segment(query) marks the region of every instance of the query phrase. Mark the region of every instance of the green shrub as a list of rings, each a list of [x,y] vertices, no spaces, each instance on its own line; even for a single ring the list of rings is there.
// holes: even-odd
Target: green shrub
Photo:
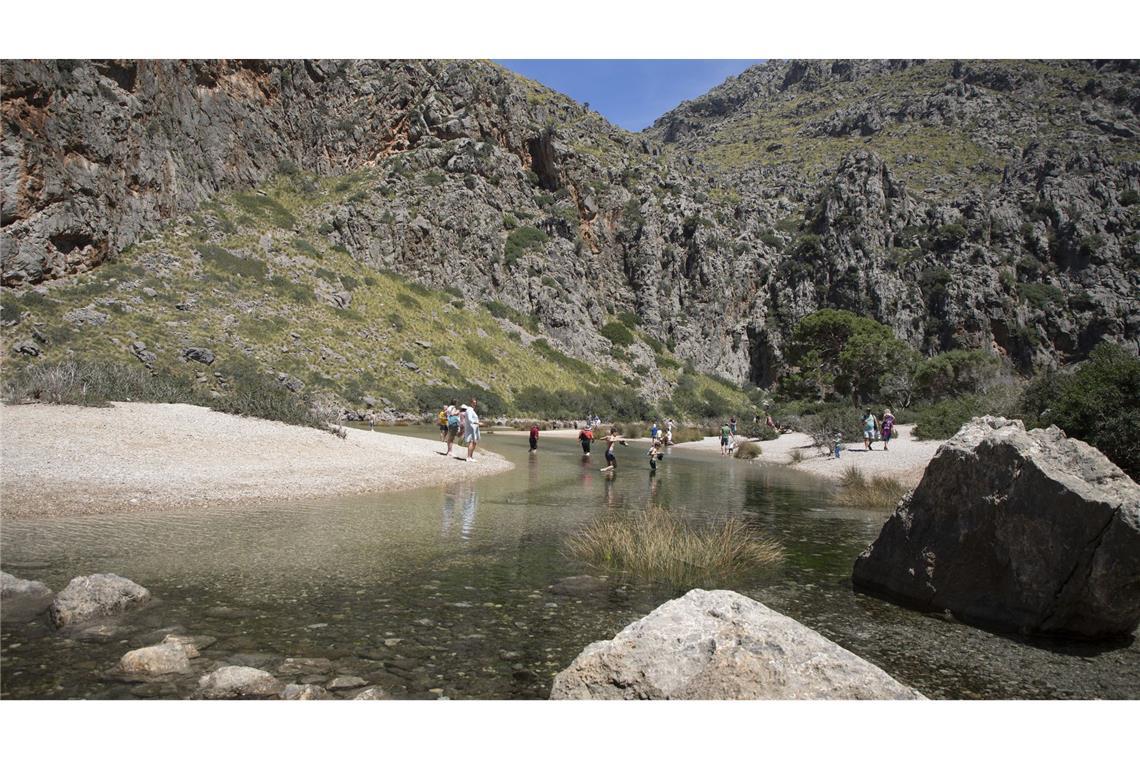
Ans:
[[[1045,310],[1056,304],[1064,304],[1064,293],[1056,287],[1045,283],[1019,283],[1016,287],[1021,298],[1038,309]]]
[[[507,266],[511,267],[524,255],[527,250],[541,247],[549,240],[549,236],[543,231],[531,226],[517,227],[509,233],[504,248],[504,255]]]
[[[996,377],[1001,365],[999,358],[981,350],[952,350],[922,361],[915,370],[913,378],[914,395],[919,399],[936,400],[959,395],[980,393]]]
[[[1123,206],[1127,207],[1140,203],[1140,192],[1133,189],[1129,189],[1122,192],[1119,197],[1119,203]]]
[[[524,314],[498,301],[484,302],[484,306],[492,316],[501,319],[507,319],[517,325],[525,328],[532,333],[539,332],[540,326],[536,316],[529,314]]]
[[[1071,373],[1051,373],[1031,383],[1024,394],[1021,406],[1027,426],[1042,427],[1055,424],[1071,436],[1096,447],[1134,479],[1140,479],[1140,359],[1119,346],[1105,341],[1090,352],[1089,359]]]
[[[396,299],[398,302],[406,307],[414,309],[421,309],[421,302],[413,296],[403,292],[396,294]]]
[[[616,346],[628,347],[634,343],[634,336],[626,326],[621,322],[616,321],[605,324],[599,332],[604,337],[611,341]]]
[[[545,338],[540,338],[531,342],[530,347],[546,359],[555,363],[580,377],[594,375],[593,368],[588,363],[567,355],[551,346]]]
[[[895,337],[890,327],[845,310],[823,309],[804,318],[794,327],[792,344],[788,356],[789,362],[799,370],[781,379],[781,388],[792,396],[823,398],[839,396],[866,399],[878,398],[884,377],[891,373],[909,374],[917,357],[913,349]]]
[[[464,344],[466,348],[467,353],[482,363],[485,367],[490,367],[498,364],[498,359],[496,355],[483,346],[480,340],[474,338],[466,340]]]
[[[424,183],[430,187],[436,187],[444,183],[445,179],[444,175],[438,171],[432,170],[425,174],[423,178]]]
[[[233,196],[234,203],[252,216],[266,220],[281,228],[293,228],[297,223],[294,216],[278,202],[272,198],[254,193],[238,193]]]
[[[263,279],[267,273],[267,267],[265,263],[256,259],[236,256],[227,250],[217,245],[203,243],[195,245],[195,249],[199,254],[203,262],[222,272],[257,279]]]
[[[956,223],[950,223],[941,226],[935,232],[932,239],[933,244],[938,250],[947,251],[958,249],[968,236],[968,231],[962,224]]]
[[[268,280],[274,290],[287,297],[295,303],[304,304],[311,303],[314,299],[312,290],[306,285],[292,281],[280,275],[275,275]]]
[[[321,253],[313,245],[303,238],[297,237],[292,239],[291,244],[296,250],[306,255],[314,258],[321,259],[322,257]]]

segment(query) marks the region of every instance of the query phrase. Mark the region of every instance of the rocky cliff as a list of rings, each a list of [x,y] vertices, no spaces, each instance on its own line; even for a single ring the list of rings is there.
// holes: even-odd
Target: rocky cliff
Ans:
[[[760,65],[665,116],[641,136],[622,131],[579,104],[490,63],[467,61],[259,61],[19,62],[3,63],[3,278],[18,299],[35,283],[64,281],[152,238],[174,259],[188,255],[161,235],[193,217],[202,240],[239,258],[274,252],[264,234],[305,236],[310,247],[343,251],[365,270],[390,272],[438,291],[449,289],[467,304],[496,302],[537,320],[536,329],[573,356],[603,363],[640,381],[647,397],[662,393],[664,364],[681,362],[734,380],[768,384],[781,370],[783,348],[797,319],[827,305],[873,315],[925,352],[980,346],[1008,356],[1026,371],[1079,358],[1102,338],[1140,347],[1140,77],[1134,64],[1119,62],[782,62]],[[318,179],[342,176],[350,192],[309,193],[305,218],[267,214],[265,183],[283,176],[314,188]],[[241,199],[250,212],[231,220],[203,201],[254,188]],[[5,310],[11,344],[32,334],[17,303]],[[631,341],[606,329],[623,316],[637,328]],[[151,270],[161,270],[161,250],[152,250]]]

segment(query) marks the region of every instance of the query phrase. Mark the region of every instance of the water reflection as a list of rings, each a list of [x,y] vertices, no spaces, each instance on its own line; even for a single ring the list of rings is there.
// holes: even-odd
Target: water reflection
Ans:
[[[450,536],[455,519],[456,511],[460,512],[459,535],[461,540],[469,540],[473,535],[478,504],[478,486],[472,481],[452,481],[445,486],[442,510],[441,534],[444,538]]]
[[[402,697],[430,697],[439,687],[452,697],[544,697],[554,676],[590,642],[609,637],[678,592],[578,562],[565,551],[567,538],[611,510],[639,510],[659,503],[687,521],[715,521],[736,514],[784,545],[787,559],[780,566],[727,579],[724,584],[802,622],[933,697],[1140,697],[1140,644],[1102,653],[1060,653],[853,594],[849,582],[853,559],[877,533],[885,515],[836,507],[833,485],[801,473],[699,453],[670,450],[654,478],[642,458],[618,473],[601,473],[573,440],[547,440],[540,456],[527,457],[527,439],[491,436],[486,447],[513,459],[515,471],[473,482],[455,481],[413,491],[229,509],[36,521],[6,521],[0,534],[4,570],[60,588],[74,575],[114,571],[146,585],[162,602],[122,621],[127,630],[109,643],[70,642],[51,631],[2,621],[3,698],[155,696],[145,689],[105,681],[102,676],[140,636],[172,625],[219,639],[203,657],[219,664],[247,657],[328,657],[340,672],[356,674]],[[605,590],[570,597],[550,590],[562,579],[588,574],[604,581]],[[196,688],[196,677],[178,683],[183,697]],[[215,609],[234,610],[241,616],[217,617]]]

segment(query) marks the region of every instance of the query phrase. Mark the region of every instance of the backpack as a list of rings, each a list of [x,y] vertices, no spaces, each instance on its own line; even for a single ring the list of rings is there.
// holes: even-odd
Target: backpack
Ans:
[[[459,415],[448,415],[446,419],[449,427],[457,427],[459,424]]]

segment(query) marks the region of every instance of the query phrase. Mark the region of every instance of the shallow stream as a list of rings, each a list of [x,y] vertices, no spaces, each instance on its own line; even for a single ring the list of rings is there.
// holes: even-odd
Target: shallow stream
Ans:
[[[222,664],[247,664],[277,672],[287,657],[320,658],[281,679],[323,683],[336,674],[354,674],[400,698],[546,698],[554,676],[589,643],[609,636],[682,591],[587,567],[564,553],[566,537],[602,514],[660,504],[696,522],[735,513],[784,545],[787,557],[777,566],[724,580],[716,585],[740,591],[813,628],[932,698],[1140,698],[1140,643],[1100,647],[1021,640],[901,608],[851,591],[850,570],[855,557],[876,535],[885,516],[836,507],[831,483],[783,468],[722,459],[716,453],[672,451],[651,478],[641,448],[619,449],[619,470],[611,478],[598,471],[600,461],[584,462],[575,441],[543,438],[537,455],[528,456],[526,437],[487,435],[484,445],[517,463],[512,473],[404,492],[184,512],[5,521],[0,539],[3,570],[60,590],[73,576],[112,571],[150,588],[156,602],[80,639],[55,633],[42,618],[29,622],[4,621],[0,633],[0,698],[173,698],[190,696],[200,673]],[[125,651],[160,640],[171,627],[218,639],[195,663],[195,674],[143,683],[118,680],[109,672]],[[584,574],[601,582],[557,585],[561,579]]]

